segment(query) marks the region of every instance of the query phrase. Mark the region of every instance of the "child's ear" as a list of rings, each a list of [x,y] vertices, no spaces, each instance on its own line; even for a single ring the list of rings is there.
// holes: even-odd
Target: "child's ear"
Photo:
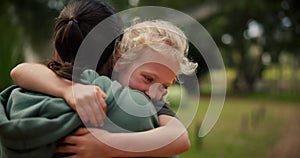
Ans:
[[[121,70],[121,67],[119,63],[118,62],[119,59],[121,55],[120,54],[118,50],[116,50],[113,55],[112,63],[113,67],[113,70],[117,72]]]
[[[176,77],[173,79],[173,83],[177,82],[177,78]]]
[[[120,72],[121,71],[121,67],[119,63],[117,62],[116,62],[113,67],[113,71],[118,72]]]

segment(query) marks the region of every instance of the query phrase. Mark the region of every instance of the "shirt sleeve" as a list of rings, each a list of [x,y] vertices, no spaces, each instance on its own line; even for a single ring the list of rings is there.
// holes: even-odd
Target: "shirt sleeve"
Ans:
[[[157,115],[159,116],[160,115],[168,115],[173,117],[177,117],[175,113],[167,103],[162,99],[160,100],[152,100],[152,102],[155,107],[157,111]]]
[[[174,117],[176,117],[176,114],[175,113],[166,102],[161,109],[157,112],[158,116],[161,115],[168,115]]]
[[[112,82],[108,77],[104,76],[100,76],[96,71],[89,69],[86,70],[82,72],[84,73],[81,74],[80,81],[82,84],[95,85],[101,88],[101,90],[105,93],[107,93],[108,88],[111,86],[111,82]]]

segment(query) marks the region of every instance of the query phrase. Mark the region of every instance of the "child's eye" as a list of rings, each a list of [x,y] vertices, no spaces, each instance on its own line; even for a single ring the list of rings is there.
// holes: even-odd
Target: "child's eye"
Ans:
[[[152,77],[148,76],[144,76],[145,80],[148,82],[153,82],[154,79]]]

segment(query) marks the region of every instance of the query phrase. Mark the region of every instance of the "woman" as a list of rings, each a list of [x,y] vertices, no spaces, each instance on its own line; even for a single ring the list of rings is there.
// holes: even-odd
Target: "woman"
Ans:
[[[179,137],[175,141],[168,145],[160,148],[158,148],[152,151],[136,152],[131,152],[121,151],[114,148],[115,152],[109,152],[108,154],[114,153],[121,154],[121,156],[163,156],[174,155],[182,152],[183,151],[187,150],[189,146],[188,139],[186,131],[179,121],[175,118],[167,115],[159,115],[159,118],[161,127],[155,129],[150,131],[138,133],[115,134],[108,133],[102,130],[96,129],[91,130],[100,133],[105,133],[107,139],[113,136],[114,138],[118,137],[118,142],[124,141],[125,142],[131,141],[132,142],[137,142],[131,144],[136,144],[137,147],[143,145],[141,142],[145,141],[154,140],[158,138],[156,133],[160,133],[166,132],[168,136],[171,134],[176,134],[180,133]],[[81,143],[79,144],[75,141],[80,140],[86,140],[85,146],[92,145],[87,140],[94,139],[91,134],[84,130],[85,129],[81,129],[75,134],[76,138],[73,140],[74,136],[67,137],[65,141],[71,144],[77,144],[74,146],[66,146],[68,147],[57,149],[60,151],[62,149],[74,152],[79,156],[83,157],[87,154],[91,154],[96,151],[99,152],[107,151],[104,149],[108,149],[112,150],[111,147],[103,145],[102,150],[90,150],[93,152],[86,152],[93,148],[88,148],[85,150],[77,150],[79,149],[78,145],[81,145],[85,143]],[[27,64],[19,67],[12,72],[13,77],[16,73],[17,74],[15,77],[21,79],[23,76],[17,73],[19,70],[24,73],[26,73],[30,70],[33,71],[39,69],[38,66],[31,66]],[[70,21],[76,24],[76,20],[80,24],[80,18],[75,17],[67,17],[72,20]],[[97,145],[101,146],[101,142],[97,141],[93,141]],[[42,69],[46,67],[41,67],[41,68],[45,74],[43,76],[48,73]],[[59,81],[55,86],[60,87],[62,86],[56,86],[62,83]],[[48,72],[50,76],[56,76],[52,73]],[[172,119],[172,124],[166,124]],[[61,78],[55,78],[58,80],[62,80]],[[27,69],[26,66],[30,67],[30,69]],[[97,147],[94,144],[93,147]],[[68,24],[70,22],[68,19]],[[38,80],[39,83],[41,80]],[[17,81],[19,85],[20,83]],[[81,135],[78,137],[76,136]],[[153,138],[150,137],[153,136]]]

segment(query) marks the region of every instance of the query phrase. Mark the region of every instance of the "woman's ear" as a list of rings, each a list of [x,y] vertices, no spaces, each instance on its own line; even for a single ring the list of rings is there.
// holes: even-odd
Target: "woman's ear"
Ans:
[[[62,61],[56,49],[55,52],[54,50],[55,60],[59,62],[60,63],[62,63]]]

